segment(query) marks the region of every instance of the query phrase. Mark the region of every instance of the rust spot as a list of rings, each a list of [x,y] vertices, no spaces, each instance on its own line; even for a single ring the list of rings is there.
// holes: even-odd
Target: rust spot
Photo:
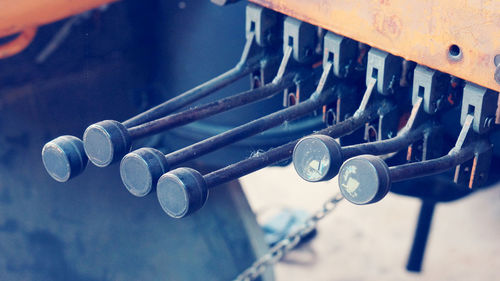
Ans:
[[[392,38],[396,38],[400,36],[401,30],[401,21],[397,15],[388,15],[380,11],[374,14],[373,22],[373,26],[374,26],[376,30],[382,34]]]

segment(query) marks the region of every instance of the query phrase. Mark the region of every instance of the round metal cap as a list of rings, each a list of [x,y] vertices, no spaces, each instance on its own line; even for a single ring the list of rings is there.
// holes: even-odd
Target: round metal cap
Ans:
[[[131,147],[131,141],[127,129],[119,122],[111,120],[106,120],[93,124],[87,128],[84,134],[83,139],[85,151],[90,161],[99,167],[105,167],[119,160],[129,152]]]
[[[361,205],[374,203],[384,198],[390,189],[391,181],[389,168],[385,162],[378,157],[371,155],[361,155],[350,159],[345,162],[340,169],[339,176],[338,178],[340,191],[347,200],[355,204]]]
[[[81,173],[86,168],[88,161],[88,159],[85,153],[83,143],[79,138],[73,136],[65,135],[66,136],[61,136],[45,144],[42,150],[42,160],[46,170],[51,177],[60,182],[65,182]]]
[[[162,152],[153,148],[141,148],[129,153],[122,159],[120,166],[120,173],[122,181],[129,192],[138,197],[142,197],[152,192],[155,188],[158,180],[164,173],[168,172],[168,164],[166,159]]]
[[[202,175],[196,170],[189,168],[179,168],[165,174],[159,179],[157,187],[157,196],[163,210],[170,216],[176,218],[182,218],[187,216],[202,208],[208,197],[208,189]]]
[[[341,147],[333,138],[325,135],[315,135],[306,137],[300,140],[296,145],[293,152],[293,161],[294,167],[299,176],[305,180],[311,182],[325,181],[334,177],[337,173],[343,161],[343,157]]]

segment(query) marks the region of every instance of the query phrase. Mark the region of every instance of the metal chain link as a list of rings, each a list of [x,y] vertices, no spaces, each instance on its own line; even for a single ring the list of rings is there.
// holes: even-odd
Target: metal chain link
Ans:
[[[344,198],[339,192],[323,204],[321,209],[316,212],[306,220],[302,226],[288,235],[274,246],[263,256],[256,261],[248,268],[238,275],[234,281],[252,281],[264,273],[267,268],[277,263],[284,256],[298,245],[302,239],[314,230],[320,220],[333,211],[342,200]]]

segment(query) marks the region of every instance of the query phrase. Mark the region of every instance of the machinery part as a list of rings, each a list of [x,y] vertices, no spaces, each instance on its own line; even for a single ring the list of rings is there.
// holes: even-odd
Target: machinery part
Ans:
[[[383,198],[390,189],[391,183],[401,181],[442,173],[473,158],[476,151],[482,151],[491,146],[484,140],[469,141],[473,137],[469,136],[471,130],[474,117],[469,115],[463,127],[459,138],[454,148],[446,155],[439,158],[425,161],[394,166],[389,168],[382,159],[371,155],[358,156],[350,159],[343,164],[339,173],[339,187],[347,200],[355,204],[369,204],[377,202]]]
[[[120,122],[112,120],[106,120],[94,124],[88,127],[85,131],[83,137],[83,141],[85,153],[91,162],[98,167],[105,167],[119,160],[125,154],[129,151],[132,143],[132,139],[128,133],[128,129]]]
[[[103,5],[118,1],[116,0],[97,0],[77,1],[55,0],[25,0],[16,2],[8,1],[2,1],[2,8],[0,11],[0,18],[3,20],[0,24],[0,37],[14,34],[22,31],[29,27],[34,27],[57,21],[61,19],[93,9]]]
[[[368,57],[366,77],[366,86],[369,82],[369,79],[374,78],[378,81],[376,88],[377,92],[383,95],[390,95],[394,93],[395,89],[398,85],[397,80],[398,82],[401,74],[401,65],[402,59],[395,56],[389,53],[373,48],[368,51]]]
[[[144,137],[149,136],[180,126],[226,111],[255,102],[262,99],[270,97],[274,95],[293,84],[296,76],[293,72],[280,80],[256,89],[247,91],[216,101],[203,105],[198,106],[148,122],[127,129],[124,124],[120,123],[121,130],[113,130],[114,126],[108,131],[106,126],[101,126],[97,124],[109,121],[103,121],[95,124],[88,127],[84,134],[84,141],[85,151],[92,162],[100,167],[105,167],[119,160],[129,152],[133,141]],[[114,125],[119,122],[113,121]]]
[[[300,177],[307,181],[314,182],[333,178],[343,162],[342,149],[338,143],[332,137],[321,135],[313,135],[301,139],[294,148],[292,157],[295,170]]]
[[[253,156],[249,158],[202,176],[198,171],[184,168],[179,168],[165,174],[158,180],[157,189],[157,193],[158,199],[164,210],[169,210],[171,204],[175,210],[179,209],[179,204],[178,198],[165,197],[163,196],[170,193],[167,191],[160,191],[160,189],[173,189],[178,190],[182,189],[185,198],[189,198],[191,190],[201,188],[207,190],[218,185],[238,178],[279,162],[292,158],[293,149],[300,140],[296,140],[259,154]],[[359,110],[353,116],[338,124],[319,131],[317,134],[324,135],[328,135],[332,137],[339,137],[350,133],[361,127],[365,122],[369,121],[375,117],[374,108],[364,108],[362,103]],[[183,182],[181,177],[176,174],[184,175],[186,173],[197,174],[190,177],[197,182]],[[368,100],[372,93],[373,86],[367,89],[363,100]],[[184,206],[180,209],[193,209],[189,206]],[[196,186],[190,187],[186,184],[192,184]],[[190,203],[185,200],[180,203]],[[162,180],[166,178],[169,180]]]
[[[324,105],[329,103],[334,99],[334,95],[327,88],[331,86],[333,75],[332,76],[333,67],[332,62],[328,62],[323,68],[323,72],[316,90],[308,100],[263,117],[225,132],[176,151],[164,156],[164,160],[158,161],[155,157],[141,158],[142,153],[133,153],[124,157],[120,165],[120,171],[123,182],[126,188],[134,195],[144,196],[153,191],[160,176],[164,173],[168,172],[170,168],[186,161],[196,158],[230,144],[277,126],[286,121],[289,121],[308,114]],[[299,45],[295,44],[288,45],[284,43],[284,55],[277,74],[272,83],[279,83],[290,70],[294,61],[292,57],[295,48],[304,48],[304,44]],[[305,27],[299,22],[291,22],[285,34],[285,42],[288,36],[292,42],[301,42],[301,30]],[[149,151],[154,155],[158,155],[162,152],[160,152],[151,148]],[[144,172],[139,173],[135,172],[138,169]],[[294,63],[299,63],[296,59]]]
[[[217,5],[222,6],[223,6],[235,3],[241,0],[211,0],[211,2]]]
[[[326,103],[330,102],[334,97],[331,89],[324,89],[330,75],[331,67],[327,67],[324,71],[317,91],[308,100],[291,107],[286,108],[279,111],[255,120],[199,142],[171,153],[164,156],[168,167],[172,167],[189,160],[196,158],[225,146],[279,125],[286,121],[292,120],[310,113],[310,112],[320,108]],[[156,161],[152,162],[142,159],[138,162],[136,156],[129,158],[127,154],[122,160],[121,166],[122,179],[137,178],[132,181],[123,181],[128,190],[143,190],[144,194],[148,190],[152,190],[149,186],[154,186],[160,175],[153,172],[157,170],[157,165]],[[126,166],[139,164],[144,165],[141,170],[150,172],[143,174],[134,173],[126,175],[124,174],[132,170]],[[133,183],[147,183],[143,186],[133,186]],[[166,169],[163,173],[169,172]]]
[[[356,0],[336,0],[326,3],[321,0],[311,0],[306,2],[298,0],[250,0],[254,3],[298,19],[303,20],[340,35],[348,37],[409,60],[472,82],[496,91],[500,91],[500,85],[495,81],[494,74],[496,67],[493,63],[494,58],[500,51],[500,44],[498,40],[484,40],[484,38],[496,38],[498,27],[496,19],[500,18],[500,2],[492,1],[480,4],[476,2],[465,2],[461,5],[456,5],[456,1],[450,0],[416,2],[404,1]]]
[[[396,137],[385,140],[342,147],[331,137],[318,135],[308,136],[300,140],[295,147],[293,153],[293,164],[297,173],[302,179],[312,182],[326,181],[331,179],[339,173],[339,168],[346,159],[363,154],[380,155],[399,151],[405,148],[412,143],[422,138],[432,127],[428,124],[422,125],[416,128],[416,124],[421,122],[418,117],[421,113],[422,107],[422,99],[419,99],[413,110],[409,120],[405,126]]]
[[[492,91],[480,86],[475,85],[471,83],[467,83],[463,90],[463,96],[461,112],[461,117],[460,121],[463,126],[467,117],[470,114],[474,115],[474,119],[473,128],[476,133],[483,134],[489,131],[492,127],[494,123],[497,107],[498,93]]]
[[[438,102],[441,97],[444,93],[439,91],[444,90],[438,88],[438,75],[437,71],[426,67],[425,66],[417,65],[414,71],[414,75],[412,95],[412,102],[415,103],[419,96],[424,99],[424,110],[429,114],[434,114],[439,110]]]
[[[350,159],[345,162],[340,169],[338,179],[339,183],[339,187],[343,195],[349,202],[360,205],[375,203],[382,199],[390,191],[391,179],[388,166],[383,160],[378,157],[371,155],[362,155]]]
[[[94,144],[101,145],[107,145],[106,151],[102,151],[97,147],[88,147],[88,152],[92,151],[96,153],[96,157],[91,156],[91,161],[95,160],[95,164],[100,167],[104,167],[118,160],[121,157],[114,155],[116,150],[124,154],[128,152],[130,146],[129,141],[126,136],[126,131],[122,127],[127,128],[147,122],[163,116],[204,97],[232,83],[257,69],[261,66],[261,59],[265,60],[266,54],[265,50],[259,46],[256,40],[257,35],[255,31],[266,32],[270,30],[267,24],[265,28],[257,25],[275,21],[276,13],[270,12],[266,9],[252,5],[248,5],[247,10],[253,11],[248,13],[247,21],[254,22],[255,30],[247,32],[247,40],[240,60],[236,66],[230,70],[192,89],[129,119],[120,124],[116,121],[103,123],[109,124],[111,128],[115,127],[120,129],[113,131],[119,132],[118,136],[112,136],[116,141],[121,143],[114,143],[108,136],[101,123],[91,128],[97,130],[94,136],[98,136],[102,139],[95,140]],[[65,165],[65,159],[71,155],[61,155],[60,159],[62,162],[55,166],[61,167]],[[78,169],[78,167],[68,167],[68,171]],[[77,153],[84,154],[83,148]],[[265,41],[260,43],[265,45]],[[107,153],[105,156],[101,153]],[[121,151],[118,147],[122,147]]]
[[[0,59],[6,58],[14,55],[24,50],[33,40],[36,34],[37,28],[35,27],[25,29],[19,33],[16,38],[11,41],[0,46]]]
[[[88,159],[86,155],[83,151],[83,142],[78,138],[71,136],[61,136],[45,144],[42,150],[42,157],[44,166],[51,177],[60,182],[65,182],[81,173],[87,165]]]
[[[303,226],[289,234],[274,246],[264,255],[256,261],[248,268],[238,275],[234,281],[249,281],[254,280],[264,273],[267,268],[275,264],[289,252],[293,250],[297,245],[315,229],[318,222],[328,215],[336,208],[343,198],[340,194],[336,194],[327,200],[323,205],[321,209],[316,212],[304,222]]]

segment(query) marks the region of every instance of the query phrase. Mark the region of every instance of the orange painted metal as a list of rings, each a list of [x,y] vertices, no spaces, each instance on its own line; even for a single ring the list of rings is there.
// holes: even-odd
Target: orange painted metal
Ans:
[[[16,38],[11,41],[0,46],[0,59],[6,58],[14,55],[20,52],[26,48],[32,41],[36,34],[37,27],[31,27],[33,28],[28,28],[20,33]]]
[[[495,66],[494,57],[500,53],[500,0],[337,0],[249,0],[252,2],[321,27],[341,35],[348,37],[437,70],[456,76],[500,92],[500,86],[494,79]],[[459,58],[452,59],[449,55],[449,50],[451,45],[457,45],[461,51]]]
[[[43,25],[49,23],[101,6],[101,5],[117,1],[118,0],[0,0],[0,37],[15,34],[31,28]]]

